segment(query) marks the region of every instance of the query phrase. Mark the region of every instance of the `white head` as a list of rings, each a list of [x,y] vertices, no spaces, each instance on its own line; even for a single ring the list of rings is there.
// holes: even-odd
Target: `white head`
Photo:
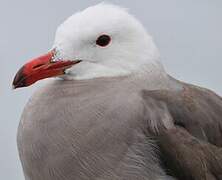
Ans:
[[[151,68],[161,65],[157,62],[159,58],[159,53],[152,39],[148,34],[140,22],[126,11],[125,9],[109,4],[102,3],[88,8],[71,16],[62,24],[58,28],[56,34],[54,45],[53,47],[57,49],[59,57],[63,59],[82,60],[80,63],[67,70],[64,78],[73,79],[85,79],[97,77],[126,75],[136,71],[141,71],[144,67]],[[103,35],[108,35],[111,40],[105,39],[105,46],[101,46],[97,44],[97,39]]]
[[[164,70],[162,66],[159,62],[159,53],[152,39],[148,34],[140,22],[126,11],[125,9],[109,4],[102,3],[88,8],[69,17],[64,23],[59,26],[57,30],[53,47],[54,50],[43,56],[41,56],[35,59],[23,66],[16,76],[13,83],[14,87],[21,87],[28,86],[41,79],[57,76],[60,76],[65,79],[88,79],[107,76],[109,77],[127,75],[134,73],[138,74],[142,72],[152,72],[152,75],[158,74],[156,75],[164,74]]]

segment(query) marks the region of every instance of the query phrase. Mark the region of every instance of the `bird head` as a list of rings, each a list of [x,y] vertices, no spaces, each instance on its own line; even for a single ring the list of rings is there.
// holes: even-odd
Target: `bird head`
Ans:
[[[150,35],[146,31],[142,24],[133,16],[129,14],[126,9],[113,5],[102,3],[76,13],[63,22],[58,28],[56,32],[55,39],[52,49],[44,55],[33,59],[26,64],[19,70],[14,79],[13,84],[14,88],[29,86],[39,80],[51,77],[60,77],[64,79],[88,79],[100,77],[105,77],[122,76],[141,71],[144,67],[151,68],[154,66],[158,66],[159,53]]]

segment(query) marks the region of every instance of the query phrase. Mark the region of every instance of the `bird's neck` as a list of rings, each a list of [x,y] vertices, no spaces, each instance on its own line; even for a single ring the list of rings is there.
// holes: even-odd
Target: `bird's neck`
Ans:
[[[126,67],[118,66],[107,65],[91,63],[85,62],[80,64],[76,67],[69,69],[66,71],[66,75],[62,76],[63,79],[68,80],[84,80],[105,77],[118,77],[122,76],[145,77],[149,77],[155,79],[162,76],[166,76],[166,73],[162,65],[159,61],[147,61],[149,62],[134,65],[133,63],[131,66]]]

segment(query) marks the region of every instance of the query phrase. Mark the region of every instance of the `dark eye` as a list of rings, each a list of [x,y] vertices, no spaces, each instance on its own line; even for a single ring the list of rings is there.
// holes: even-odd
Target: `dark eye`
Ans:
[[[96,41],[96,44],[102,47],[103,47],[107,46],[110,42],[111,41],[111,37],[107,35],[101,35],[101,37],[100,35]]]

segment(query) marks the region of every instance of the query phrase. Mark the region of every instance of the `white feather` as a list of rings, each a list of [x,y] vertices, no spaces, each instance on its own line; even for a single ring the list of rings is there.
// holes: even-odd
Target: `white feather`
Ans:
[[[56,33],[55,42],[53,47],[56,48],[61,59],[78,60],[82,60],[82,62],[65,71],[66,75],[62,78],[69,79],[88,79],[97,77],[126,75],[135,72],[140,72],[146,70],[155,72],[160,71],[165,72],[162,66],[159,62],[159,53],[150,35],[146,31],[142,24],[133,16],[128,13],[125,9],[117,6],[103,3],[88,8],[71,16],[62,24],[58,28]],[[108,34],[111,38],[111,43],[105,47],[101,47],[95,44],[97,39],[101,34]]]

